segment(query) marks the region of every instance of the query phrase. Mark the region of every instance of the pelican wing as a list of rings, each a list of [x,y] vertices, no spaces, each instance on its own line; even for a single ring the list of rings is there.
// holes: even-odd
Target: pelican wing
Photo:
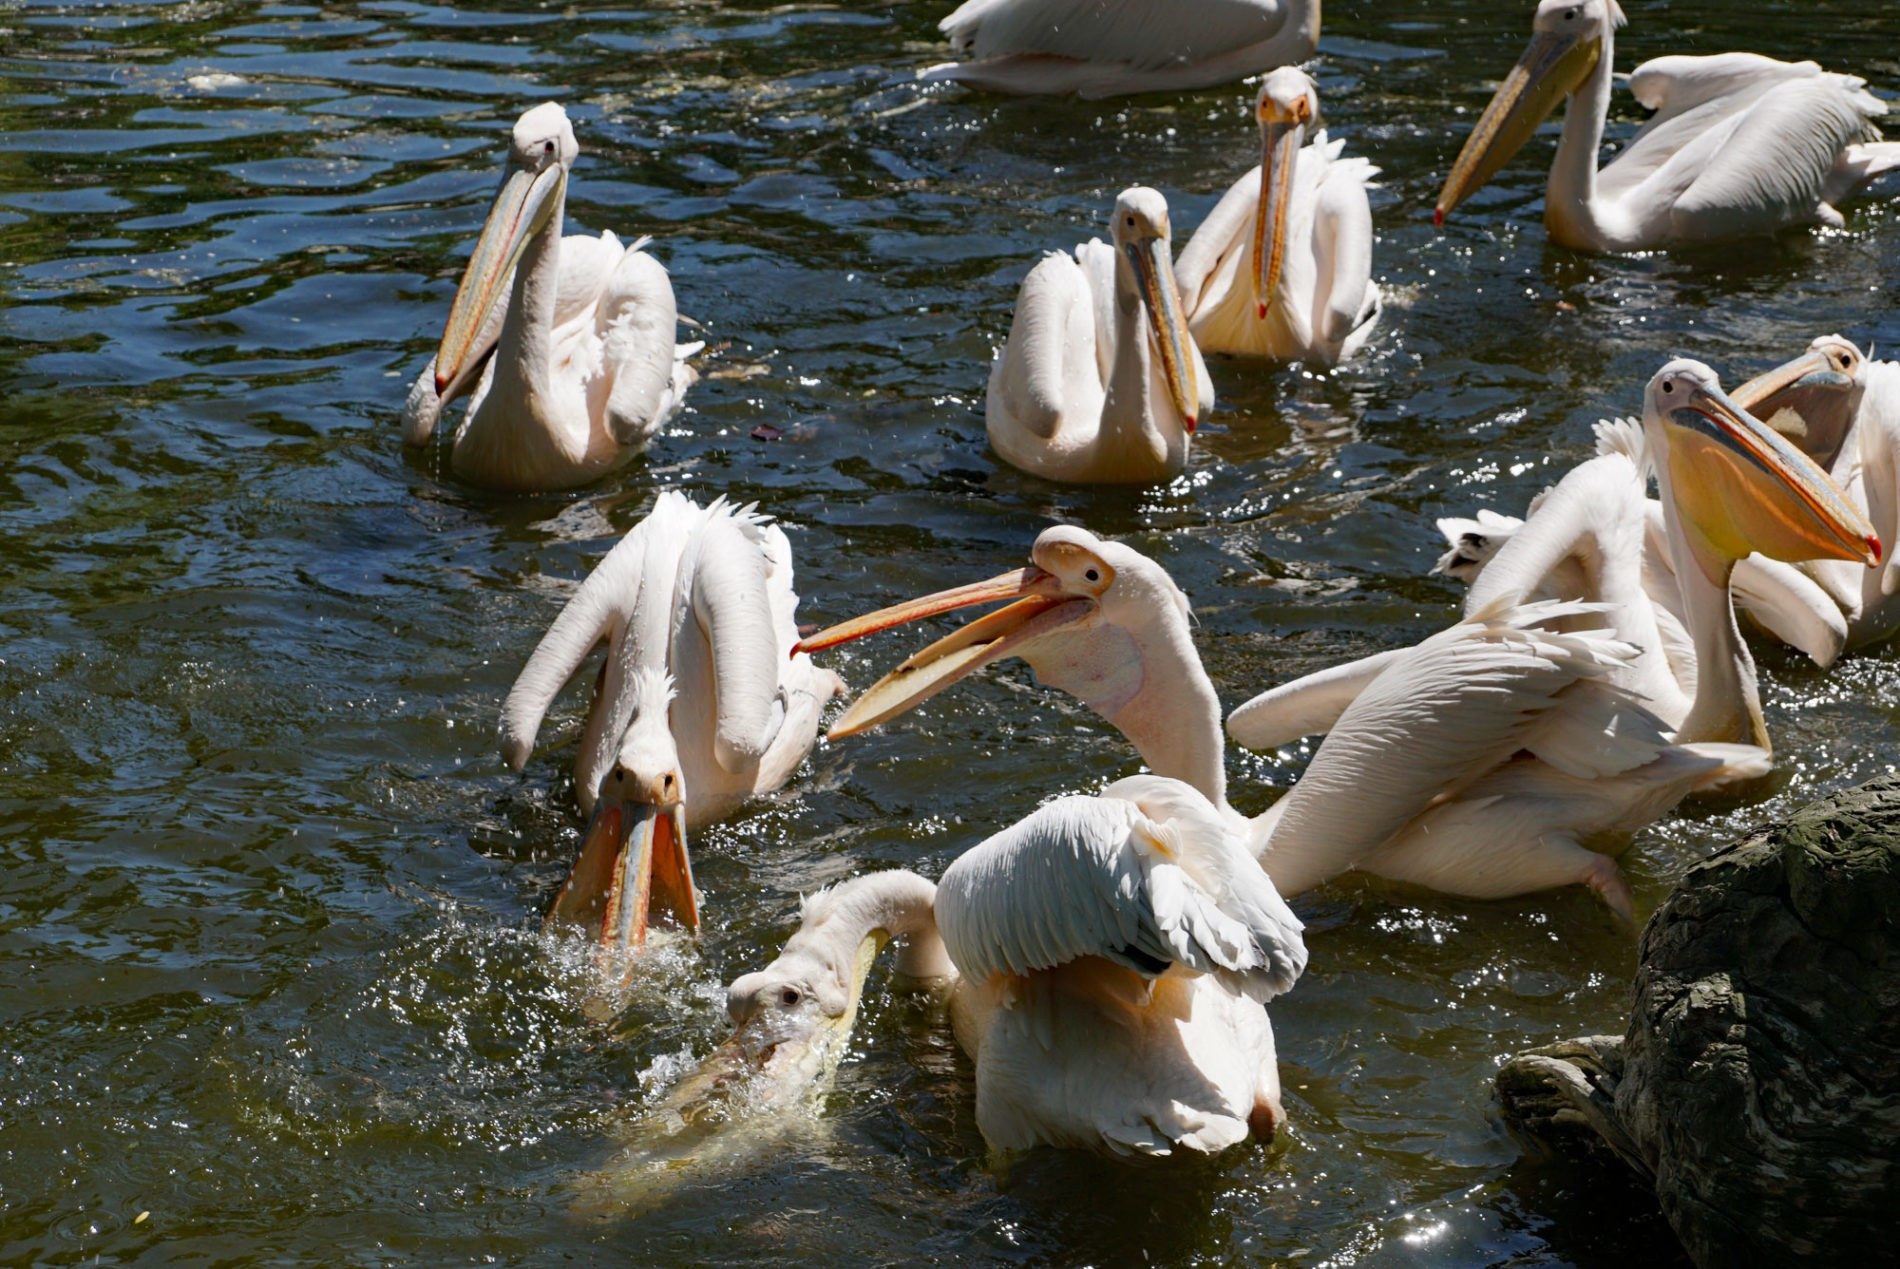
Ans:
[[[1412,654],[1412,648],[1390,650],[1315,672],[1262,693],[1233,710],[1227,718],[1227,732],[1238,743],[1254,751],[1278,748],[1306,736],[1328,733],[1352,702],[1393,663]]]
[[[691,597],[693,615],[712,650],[716,727],[714,751],[721,765],[732,772],[755,766],[774,740],[785,718],[786,702],[780,688],[780,668],[787,660],[785,643],[776,629],[769,585],[770,561],[763,546],[761,526],[748,508],[733,510],[721,500],[709,508],[707,525],[699,540],[693,566]]]
[[[1106,6],[1099,0],[967,0],[939,24],[957,52],[980,59],[1027,54],[1056,56],[1091,62],[1124,63],[1136,69],[1150,70],[1198,62],[1273,38],[1288,21],[1288,0],[1133,0]]]
[[[1012,422],[1047,440],[1055,435],[1067,417],[1083,418],[1099,411],[1104,375],[1097,348],[1096,299],[1087,274],[1073,257],[1051,252],[1030,271],[1020,288],[1010,331],[991,378],[992,411],[998,408]]]
[[[1260,193],[1260,168],[1258,164],[1232,184],[1179,253],[1175,263],[1176,283],[1191,327],[1226,301],[1238,282],[1244,286],[1241,270],[1251,253],[1251,235]]]
[[[592,392],[605,394],[604,407],[608,429],[621,445],[637,445],[645,442],[662,424],[677,402],[674,390],[677,313],[674,293],[666,270],[637,244],[624,252],[603,289],[594,326],[601,342],[601,375]]]
[[[980,981],[1001,974],[1023,976],[1093,955],[1153,978],[1174,964],[1217,976],[1236,990],[1262,1001],[1289,987],[1306,962],[1300,926],[1210,803],[1188,786],[1159,777],[1140,777],[1114,786],[1101,797],[1074,796],[1057,799],[972,849],[951,865],[938,885],[937,918],[949,955],[963,973]]]
[[[1603,679],[1634,656],[1634,649],[1597,630],[1567,632],[1552,628],[1603,613],[1603,606],[1562,601],[1488,609],[1426,640],[1390,665],[1344,712],[1287,798],[1261,861],[1282,894],[1294,894],[1350,868],[1424,811],[1450,798],[1511,757],[1525,750],[1579,779],[1616,775],[1651,761],[1668,746],[1660,722]]]
[[[1600,173],[1599,192],[1605,197],[1670,208],[1670,221],[1678,236],[1705,238],[1748,232],[1789,217],[1812,214],[1821,204],[1826,181],[1846,146],[1878,136],[1872,122],[1886,108],[1855,79],[1826,72],[1812,62],[1786,63],[1752,54],[1731,53],[1708,57],[1665,57],[1646,63],[1631,75],[1631,91],[1658,111],[1619,158]]]

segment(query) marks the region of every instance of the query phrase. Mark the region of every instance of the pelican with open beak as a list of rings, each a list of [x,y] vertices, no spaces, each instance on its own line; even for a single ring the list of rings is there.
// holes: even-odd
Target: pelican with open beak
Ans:
[[[462,277],[434,358],[413,387],[405,411],[405,440],[413,446],[429,442],[448,403],[472,392],[465,418],[456,431],[449,464],[458,477],[488,487],[521,491],[558,490],[590,482],[629,460],[677,408],[696,375],[684,360],[701,346],[673,344],[678,317],[667,271],[643,251],[646,238],[624,248],[616,235],[562,237],[565,198],[578,146],[566,114],[555,102],[529,110],[514,126],[501,185]]]
[[[1843,225],[1837,204],[1883,172],[1900,166],[1900,145],[1880,141],[1875,122],[1887,109],[1856,77],[1826,72],[1811,62],[1785,62],[1746,53],[1660,57],[1640,65],[1629,77],[1630,91],[1654,115],[1606,168],[1596,169],[1612,92],[1613,32],[1626,20],[1616,0],[1540,0],[1531,42],[1489,103],[1456,160],[1437,201],[1434,218],[1438,224],[1504,166],[1563,99],[1570,99],[1546,191],[1545,218],[1553,242],[1586,251],[1637,251],[1764,234],[1797,225]]]
[[[1214,404],[1210,379],[1187,324],[1175,277],[1168,207],[1159,192],[1140,186],[1118,196],[1111,223],[1112,245],[1095,240],[1078,247],[1073,256],[1051,252],[1031,271],[1021,286],[1008,340],[994,361],[986,401],[986,424],[991,445],[1002,458],[1024,471],[1053,480],[1086,483],[1152,483],[1169,479],[1184,469],[1196,423]]]
[[[1362,158],[1342,158],[1344,141],[1331,141],[1318,125],[1319,99],[1313,79],[1297,67],[1283,67],[1265,77],[1254,103],[1261,144],[1261,164],[1232,185],[1183,250],[1175,268],[1193,335],[1203,350],[1332,366],[1352,356],[1371,335],[1381,312],[1381,295],[1371,276],[1373,233],[1367,189],[1378,170]]]

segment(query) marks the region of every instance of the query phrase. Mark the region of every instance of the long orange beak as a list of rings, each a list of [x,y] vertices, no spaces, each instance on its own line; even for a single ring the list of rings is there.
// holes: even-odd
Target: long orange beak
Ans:
[[[584,835],[582,847],[573,870],[545,920],[547,928],[574,928],[607,949],[630,953],[645,946],[652,916],[658,913],[670,914],[684,929],[697,933],[699,917],[681,806],[659,807],[602,796]]]
[[[1596,66],[1602,47],[1600,36],[1576,37],[1541,32],[1534,35],[1528,47],[1487,106],[1455,162],[1435,206],[1434,222],[1442,226],[1449,212],[1486,183],[1511,159],[1566,95],[1582,84]]]
[[[509,288],[517,264],[527,245],[548,223],[564,195],[567,170],[556,163],[538,174],[517,168],[505,178],[464,273],[450,311],[436,359],[436,385],[438,396],[448,400],[466,386],[487,350],[481,338],[489,314]]]
[[[797,644],[792,653],[815,652],[933,616],[983,604],[1013,601],[920,650],[863,694],[829,730],[829,738],[838,739],[862,732],[910,709],[981,668],[1020,651],[1028,642],[1087,617],[1097,609],[1094,601],[1062,594],[1055,577],[1033,564],[981,583],[951,589],[903,603],[836,625]]]
[[[1726,583],[1728,566],[1755,551],[1789,563],[1815,559],[1843,559],[1874,566],[1881,560],[1883,545],[1865,516],[1813,460],[1722,392],[1698,387],[1682,405],[1668,411],[1667,454],[1658,457],[1669,464],[1672,493],[1694,532],[1689,535],[1693,553],[1712,582]]]
[[[1303,97],[1297,102],[1291,119],[1262,121],[1261,190],[1255,217],[1254,255],[1257,271],[1257,317],[1264,319],[1278,286],[1285,258],[1292,185],[1312,108]]]

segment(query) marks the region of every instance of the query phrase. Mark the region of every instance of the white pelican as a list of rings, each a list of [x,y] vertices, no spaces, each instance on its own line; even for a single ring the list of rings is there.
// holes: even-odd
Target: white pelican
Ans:
[[[1016,655],[1029,663],[1040,682],[1076,696],[1122,732],[1153,772],[1189,783],[1221,809],[1283,895],[1290,896],[1357,865],[1446,792],[1439,767],[1409,754],[1488,754],[1494,763],[1540,741],[1531,724],[1567,697],[1608,691],[1600,681],[1634,653],[1597,631],[1558,628],[1588,622],[1598,611],[1590,605],[1549,603],[1479,616],[1413,648],[1380,655],[1391,671],[1391,693],[1367,693],[1349,722],[1338,716],[1365,687],[1356,679],[1337,701],[1309,689],[1275,720],[1292,738],[1335,725],[1294,791],[1250,822],[1227,804],[1220,703],[1191,642],[1187,600],[1160,566],[1123,544],[1105,542],[1073,526],[1056,526],[1037,537],[1030,568],[886,609],[812,635],[799,647],[815,651],[938,613],[1008,599],[1016,601],[918,652],[861,696],[830,730],[835,739],[879,725],[985,665]],[[1513,871],[1513,861],[1479,860],[1462,875],[1450,869],[1433,884],[1461,894],[1506,895],[1573,882],[1588,884],[1625,911],[1628,901],[1613,862],[1588,850],[1560,854],[1555,868],[1535,850]],[[1693,781],[1721,765],[1719,757],[1665,752],[1661,724],[1633,709],[1609,763],[1585,759],[1572,765],[1584,776],[1653,764],[1649,784]],[[1314,790],[1353,790],[1338,801],[1349,822],[1313,821]]]
[[[1273,67],[1304,61],[1314,55],[1319,37],[1321,0],[1116,0],[967,0],[939,24],[955,51],[969,60],[929,67],[919,76],[928,81],[950,80],[993,91],[1024,94],[1076,94],[1091,99],[1142,92],[1187,90],[1237,81]]]
[[[1756,378],[1742,389],[1762,402],[1757,412],[1824,468],[1890,546],[1900,537],[1900,363],[1870,359],[1848,340],[1836,335],[1815,339],[1805,354]],[[1900,568],[1890,552],[1883,567],[1871,570],[1846,562],[1819,559],[1802,565],[1838,607],[1845,625],[1845,645],[1849,650],[1884,641],[1900,629]]]
[[[1900,428],[1900,366],[1868,361],[1852,343],[1836,335],[1815,339],[1806,353],[1740,386],[1730,395],[1746,411],[1769,424],[1825,469],[1846,498],[1868,516],[1877,537],[1890,543],[1900,531],[1894,476],[1895,431]],[[1737,609],[1772,636],[1799,649],[1825,669],[1845,650],[1884,639],[1900,624],[1900,605],[1888,592],[1898,574],[1890,557],[1883,568],[1869,570],[1861,562],[1826,559],[1790,564],[1754,554],[1736,564],[1730,583]],[[1694,655],[1683,626],[1684,602],[1660,500],[1643,502],[1647,528],[1642,545],[1642,587],[1655,606],[1659,630],[1684,694],[1695,690]],[[1450,546],[1435,569],[1472,583],[1524,521],[1480,510],[1477,520],[1447,519],[1438,522]],[[1640,424],[1626,421],[1598,425],[1599,452],[1625,454],[1641,473],[1648,468]],[[1531,593],[1544,598],[1595,598],[1575,557],[1564,557]],[[1537,516],[1548,492],[1531,502],[1531,516]]]
[[[564,110],[552,101],[529,110],[514,124],[502,185],[455,296],[438,351],[412,389],[404,414],[405,443],[421,446],[432,437],[444,406],[472,386],[473,394],[452,442],[451,469],[461,479],[490,488],[527,492],[568,488],[589,483],[629,461],[678,407],[697,374],[684,361],[701,345],[674,345],[677,320],[674,294],[665,269],[643,251],[645,237],[624,248],[613,233],[562,238],[566,184],[579,148]]]
[[[1320,112],[1316,86],[1304,70],[1287,66],[1269,73],[1258,92],[1256,104],[1263,160],[1229,189],[1180,254],[1175,270],[1191,332],[1200,350],[1333,365],[1355,354],[1371,334],[1381,312],[1380,292],[1371,277],[1373,234],[1367,187],[1378,170],[1363,158],[1342,159],[1343,141],[1329,141],[1322,127],[1303,145]]]
[[[1463,622],[1423,642],[1277,688],[1234,711],[1227,728],[1240,743],[1269,748],[1317,731],[1331,732],[1291,794],[1252,822],[1249,841],[1280,892],[1290,896],[1352,867],[1470,897],[1503,897],[1564,884],[1585,883],[1627,915],[1631,896],[1613,860],[1589,847],[1619,843],[1699,787],[1759,774],[1768,767],[1752,670],[1726,601],[1726,570],[1753,545],[1782,558],[1868,558],[1877,551],[1864,524],[1810,461],[1723,396],[1706,366],[1674,361],[1652,380],[1645,428],[1669,476],[1670,533],[1693,577],[1683,586],[1701,673],[1693,700],[1680,701],[1657,638],[1638,644],[1649,603],[1622,610],[1625,595],[1640,594],[1640,565],[1601,569],[1601,603],[1521,603],[1509,590],[1516,576],[1546,577],[1527,557],[1576,554],[1578,534],[1641,534],[1643,517],[1609,500],[1604,467],[1574,481],[1540,532],[1521,531],[1479,579],[1493,591]],[[1028,661],[1041,681],[1077,696],[1125,734],[1154,772],[1183,779],[1226,806],[1218,705],[1186,630],[1186,600],[1153,561],[1070,527],[1041,535],[1029,569],[885,610],[817,634],[799,645],[813,651],[915,619],[979,603],[1017,600],[917,653],[860,698],[831,731],[849,735],[907,710],[975,669],[1013,654]],[[1640,699],[1651,687],[1683,715],[1675,734]],[[1628,564],[1633,552],[1619,547],[1596,553]]]
[[[782,530],[748,508],[732,508],[723,498],[702,509],[677,492],[665,491],[649,514],[606,555],[569,601],[522,669],[502,709],[503,756],[515,770],[523,769],[547,709],[592,650],[604,643],[607,651],[573,769],[580,809],[592,815],[577,862],[549,917],[550,923],[578,925],[609,945],[638,948],[645,940],[650,907],[668,910],[687,928],[698,927],[686,833],[729,814],[752,795],[780,788],[811,749],[823,704],[844,688],[836,676],[791,651],[797,639],[790,548]]]
[[[931,976],[960,972],[950,1003],[955,1036],[975,1063],[977,1123],[991,1149],[1002,1153],[1044,1145],[1153,1156],[1222,1150],[1255,1134],[1269,1139],[1284,1118],[1272,1031],[1263,1003],[1291,987],[1307,963],[1302,928],[1216,807],[1190,786],[1157,776],[1137,776],[1112,783],[1100,795],[1057,798],[958,857],[935,888],[912,873],[889,872],[853,879],[805,904],[804,922],[772,965],[733,982],[728,1003],[735,1022],[783,1052],[806,1034],[828,1036],[849,1025],[869,962],[886,933],[905,938],[900,971]]]
[[[1134,187],[1118,196],[1111,221],[1112,247],[1096,239],[1077,247],[1073,258],[1058,252],[1047,253],[1022,282],[1008,339],[994,361],[985,403],[989,440],[999,456],[1020,469],[1051,480],[1102,483],[1150,483],[1169,479],[1183,470],[1198,416],[1213,407],[1211,380],[1185,323],[1175,282],[1168,211],[1164,198],[1151,188]]]
[[[1842,225],[1836,205],[1874,176],[1900,165],[1900,145],[1879,142],[1874,122],[1887,108],[1857,78],[1826,72],[1812,62],[1788,63],[1748,53],[1654,58],[1629,76],[1630,91],[1655,113],[1616,158],[1599,172],[1597,165],[1612,88],[1613,30],[1625,20],[1616,0],[1539,0],[1531,43],[1491,101],[1460,153],[1436,205],[1438,222],[1504,165],[1567,94],[1570,99],[1547,187],[1545,220],[1553,242],[1585,251],[1638,251],[1773,232],[1792,225]]]

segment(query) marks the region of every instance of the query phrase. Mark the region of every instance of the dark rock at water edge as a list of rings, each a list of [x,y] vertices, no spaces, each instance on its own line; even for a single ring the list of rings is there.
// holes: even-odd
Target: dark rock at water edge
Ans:
[[[1507,1115],[1529,1137],[1566,1154],[1620,1159],[1653,1183],[1665,1215],[1694,1261],[1706,1266],[1900,1262],[1900,779],[1888,778],[1833,795],[1711,857],[1691,870],[1645,927],[1628,1034],[1568,1041],[1513,1058],[1497,1079]]]

